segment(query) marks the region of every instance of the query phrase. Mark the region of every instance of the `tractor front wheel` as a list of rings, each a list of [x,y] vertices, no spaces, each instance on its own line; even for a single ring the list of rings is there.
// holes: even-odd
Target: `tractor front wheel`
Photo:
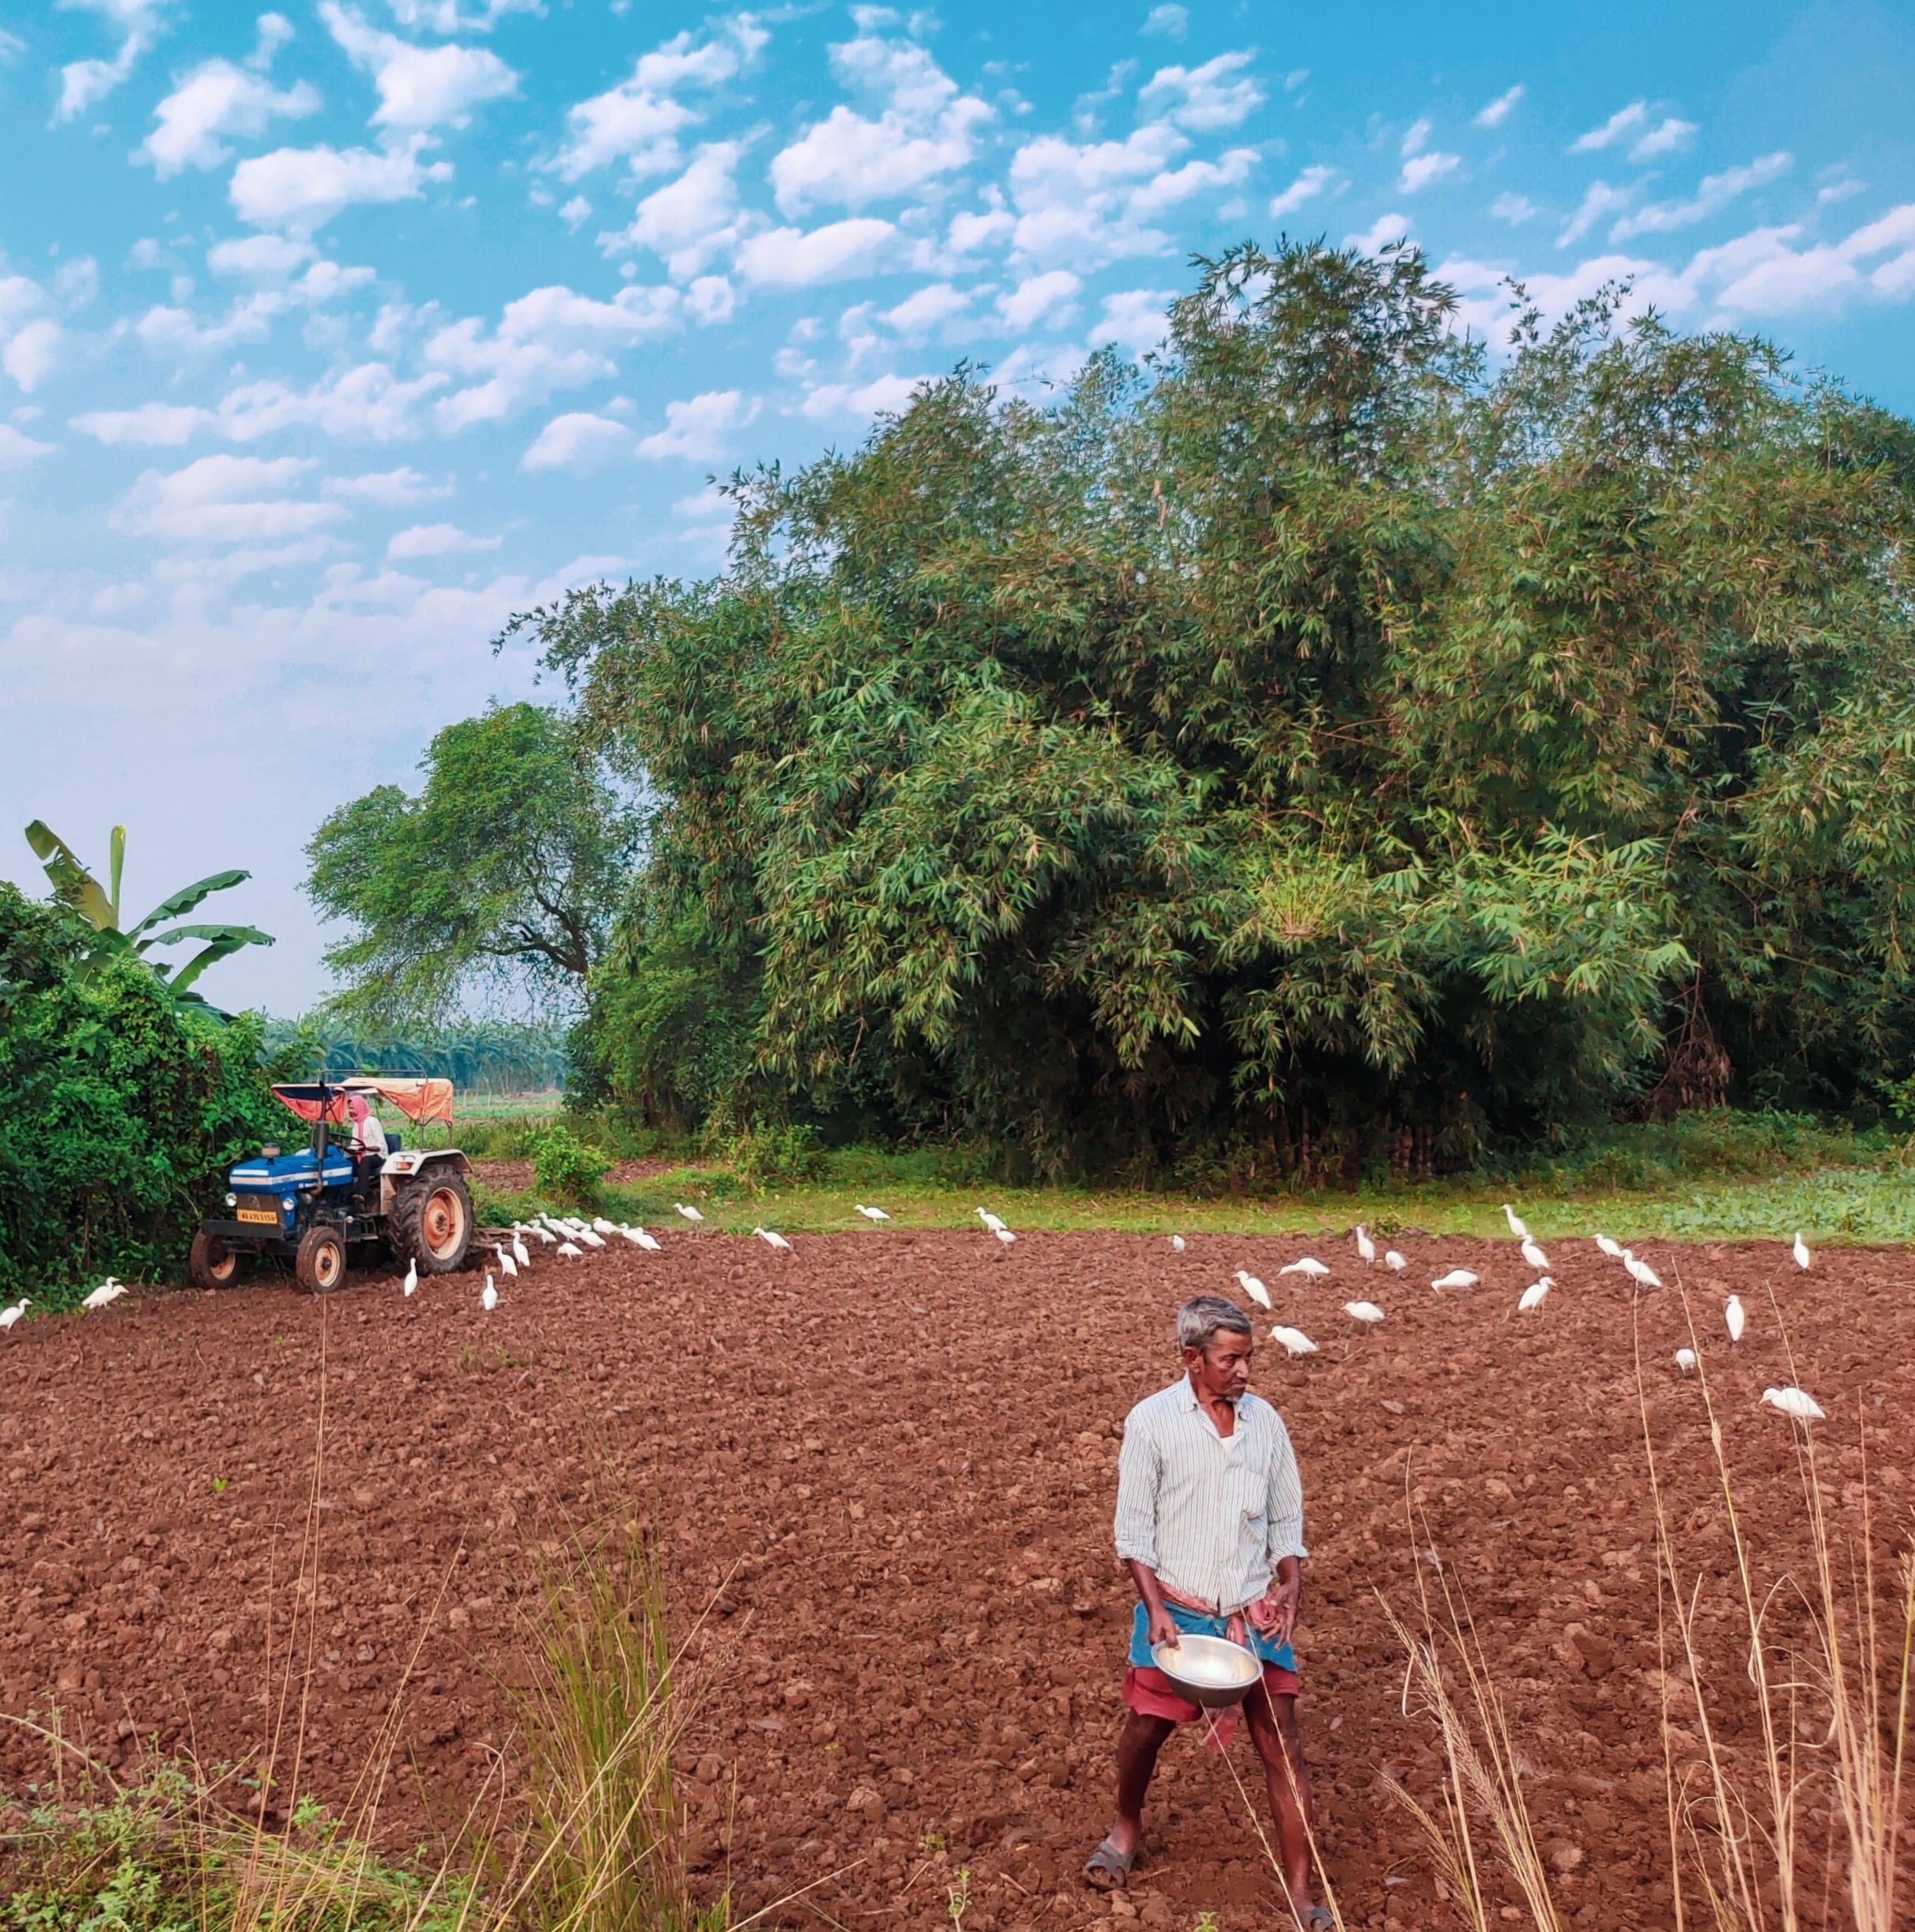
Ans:
[[[339,1287],[345,1277],[348,1257],[345,1243],[337,1228],[321,1224],[310,1228],[300,1242],[296,1258],[296,1280],[301,1289],[314,1293],[328,1293]]]
[[[416,1261],[422,1274],[443,1274],[463,1266],[471,1241],[475,1221],[469,1194],[462,1176],[448,1172],[417,1179],[401,1189],[395,1200],[392,1217],[392,1243],[398,1255]]]
[[[190,1278],[196,1287],[209,1291],[232,1285],[239,1275],[240,1254],[217,1236],[202,1228],[195,1233],[191,1242],[189,1260]]]

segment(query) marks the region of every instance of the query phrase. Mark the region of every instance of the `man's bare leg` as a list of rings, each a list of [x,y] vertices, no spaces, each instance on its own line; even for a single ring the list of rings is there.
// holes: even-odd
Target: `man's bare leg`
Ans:
[[[1295,1696],[1269,1697],[1261,1685],[1245,1700],[1245,1715],[1252,1742],[1265,1767],[1269,1801],[1277,1832],[1279,1855],[1293,1911],[1300,1915],[1313,1907],[1310,1832],[1312,1817],[1310,1778],[1296,1722]]]
[[[1171,1719],[1130,1711],[1116,1748],[1118,1775],[1117,1818],[1107,1837],[1113,1847],[1126,1857],[1134,1856],[1142,1836],[1142,1810],[1160,1749],[1175,1727]]]

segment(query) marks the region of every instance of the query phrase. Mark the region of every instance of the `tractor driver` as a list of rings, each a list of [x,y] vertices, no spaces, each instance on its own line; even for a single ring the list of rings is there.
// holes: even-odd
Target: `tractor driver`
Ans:
[[[383,1160],[389,1149],[383,1126],[362,1093],[353,1092],[348,1098],[348,1111],[352,1126],[350,1151],[356,1160],[373,1155]]]

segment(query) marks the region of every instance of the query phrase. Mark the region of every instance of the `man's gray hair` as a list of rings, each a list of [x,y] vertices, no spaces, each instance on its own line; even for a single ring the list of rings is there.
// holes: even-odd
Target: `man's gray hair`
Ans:
[[[1235,1304],[1222,1296],[1204,1294],[1193,1298],[1181,1306],[1176,1319],[1178,1348],[1207,1350],[1219,1330],[1248,1336],[1254,1334],[1251,1321]]]

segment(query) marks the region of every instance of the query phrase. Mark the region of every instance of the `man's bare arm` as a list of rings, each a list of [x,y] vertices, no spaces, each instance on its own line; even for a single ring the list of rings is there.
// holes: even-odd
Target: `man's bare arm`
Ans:
[[[1175,1647],[1178,1640],[1177,1628],[1165,1603],[1155,1572],[1146,1564],[1133,1558],[1128,1564],[1140,1596],[1147,1609],[1147,1642],[1153,1647],[1162,1643]]]
[[[1264,1635],[1280,1643],[1288,1641],[1301,1610],[1301,1560],[1293,1554],[1281,1558],[1277,1564],[1275,1580],[1262,1601],[1266,1613],[1261,1619],[1253,1614],[1252,1620]]]

